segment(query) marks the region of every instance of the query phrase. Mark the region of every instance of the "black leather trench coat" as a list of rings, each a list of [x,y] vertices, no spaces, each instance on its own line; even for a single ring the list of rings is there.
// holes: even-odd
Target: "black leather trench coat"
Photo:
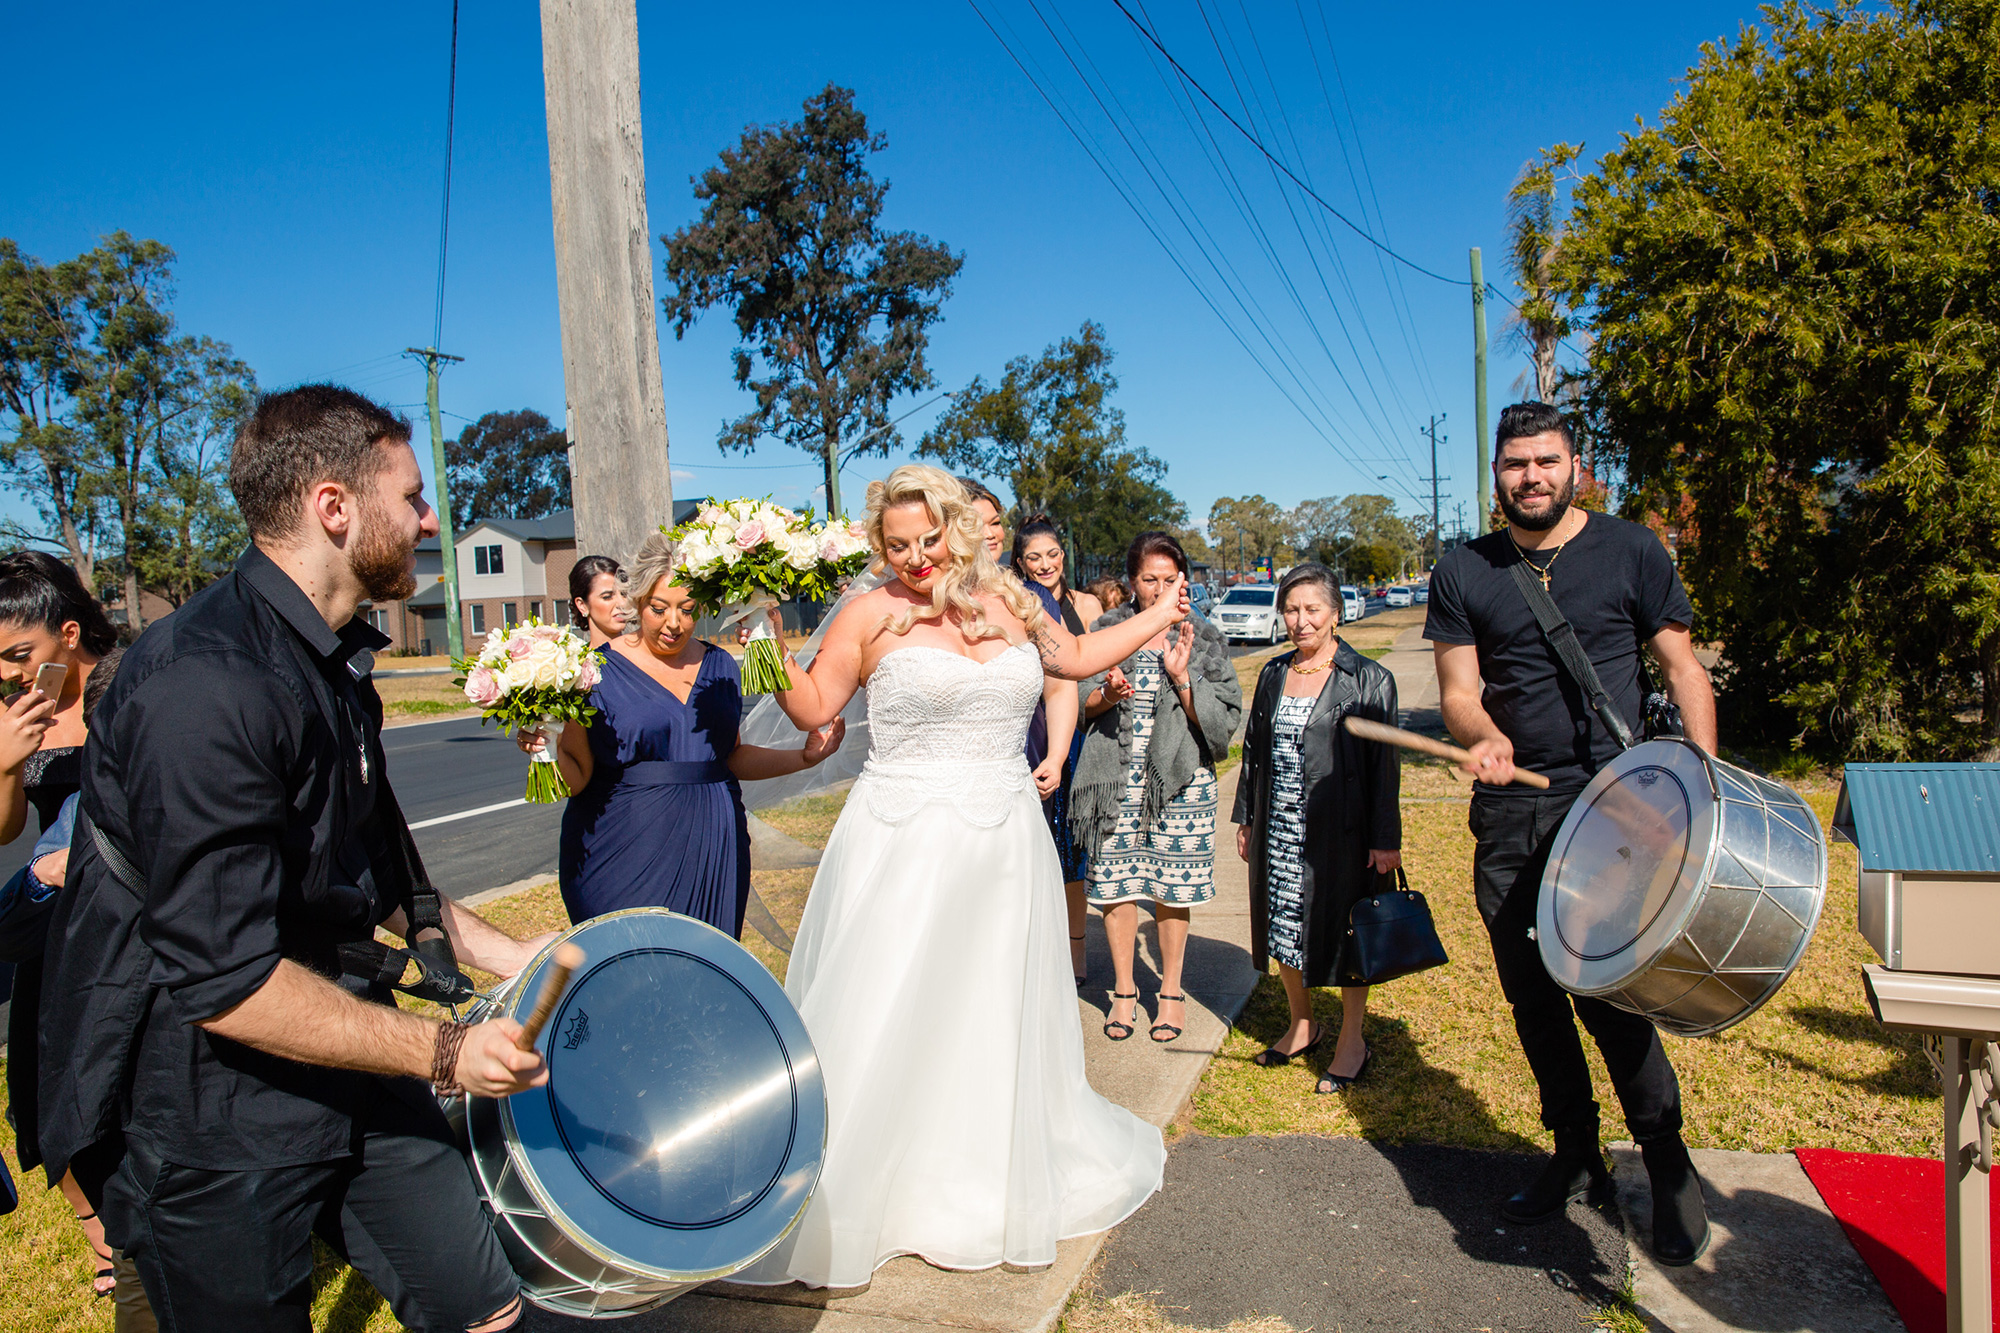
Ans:
[[[1351,907],[1375,886],[1367,862],[1370,849],[1401,849],[1400,758],[1391,747],[1354,738],[1340,723],[1349,713],[1395,726],[1399,721],[1394,675],[1341,640],[1336,651],[1332,677],[1322,689],[1306,727],[1302,747],[1305,810],[1301,884],[1305,913],[1305,981],[1310,987],[1344,983],[1343,974],[1358,982],[1341,958]],[[1294,652],[1271,659],[1260,673],[1246,725],[1233,821],[1249,827],[1249,877],[1253,963],[1260,972],[1267,967],[1269,922],[1265,836],[1271,799],[1271,724]]]

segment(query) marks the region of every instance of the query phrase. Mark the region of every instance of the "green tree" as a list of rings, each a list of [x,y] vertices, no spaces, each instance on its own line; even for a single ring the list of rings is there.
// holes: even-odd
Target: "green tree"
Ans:
[[[155,590],[176,608],[223,573],[248,543],[248,532],[227,485],[229,448],[237,431],[255,404],[256,388],[253,373],[223,345],[203,338],[194,342],[185,375],[178,379],[177,392],[184,406],[164,423],[145,459],[141,517],[127,562],[136,585]]]
[[[487,518],[535,519],[571,505],[567,436],[537,410],[488,412],[446,444],[446,463],[455,523],[468,524]]]
[[[1699,634],[1721,641],[1727,737],[1827,746],[1854,756],[1939,759],[1993,750],[2000,737],[2000,366],[2000,162],[1991,128],[2000,106],[2000,4],[1993,0],[1842,0],[1828,8],[1784,3],[1731,43],[1709,46],[1657,127],[1638,130],[1578,185],[1555,279],[1594,336],[1587,397],[1602,453],[1623,465],[1630,509],[1676,515],[1682,571],[1700,613]]]
[[[199,509],[220,502],[187,477],[187,442],[215,430],[214,414],[238,412],[254,392],[254,377],[223,343],[178,333],[171,309],[173,252],[163,244],[115,232],[82,256],[48,266],[0,239],[0,401],[14,413],[14,433],[0,441],[0,477],[38,511],[44,531],[6,524],[10,539],[58,544],[90,587],[104,582],[100,561],[113,557],[131,629],[140,629],[139,590],[148,569],[167,559],[187,579],[235,553],[236,541],[226,515],[188,519],[188,540],[221,540],[226,547],[178,550],[173,537],[156,533],[153,489],[177,477]],[[215,449],[204,444],[200,471],[215,472]]]
[[[925,357],[928,327],[936,321],[964,257],[925,237],[879,226],[888,185],[869,176],[865,158],[887,146],[883,135],[871,136],[850,90],[831,85],[807,102],[798,123],[750,127],[695,184],[695,197],[705,203],[699,220],[666,238],[664,309],[680,338],[709,307],[730,305],[742,343],[734,352],[735,382],[755,394],[756,408],[722,429],[719,446],[748,452],[767,434],[823,459],[828,512],[841,513],[840,463],[859,454],[885,454],[901,441],[887,410],[893,398],[934,385]]]
[[[1238,498],[1224,497],[1213,502],[1208,516],[1207,529],[1210,542],[1225,565],[1237,569],[1265,556],[1276,566],[1292,562],[1293,552],[1288,540],[1288,513],[1262,495],[1252,495]]]
[[[1004,480],[1015,497],[1016,519],[1043,512],[1065,526],[1084,553],[1118,556],[1140,532],[1186,524],[1186,507],[1163,485],[1167,467],[1147,450],[1126,443],[1123,414],[1108,401],[1118,384],[1110,369],[1114,355],[1099,324],[1086,321],[1077,335],[1047,347],[1040,355],[1011,358],[995,387],[976,376],[919,442],[918,453],[957,471]]]
[[[1543,150],[1538,159],[1525,163],[1508,196],[1508,259],[1523,298],[1510,323],[1511,331],[1529,353],[1537,401],[1557,403],[1563,375],[1555,360],[1558,346],[1572,331],[1568,310],[1556,285],[1555,270],[1564,237],[1564,227],[1557,196],[1559,182],[1575,178],[1570,166],[1582,152],[1582,145],[1559,144]]]

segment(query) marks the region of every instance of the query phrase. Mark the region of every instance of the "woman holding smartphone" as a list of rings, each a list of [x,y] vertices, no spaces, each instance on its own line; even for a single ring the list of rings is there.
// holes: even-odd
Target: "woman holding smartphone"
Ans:
[[[69,565],[40,551],[22,550],[0,556],[0,682],[12,692],[0,714],[0,843],[11,843],[25,831],[31,803],[44,830],[55,824],[64,801],[80,787],[82,747],[85,739],[84,690],[94,667],[117,646],[112,622]],[[24,1172],[40,1164],[36,1099],[40,957],[30,957],[17,965],[9,1016],[7,1085],[17,1136],[17,1155]],[[66,1174],[59,1183],[76,1212],[98,1261],[93,1288],[99,1296],[110,1295],[114,1285],[112,1260],[100,1225],[74,1180]]]

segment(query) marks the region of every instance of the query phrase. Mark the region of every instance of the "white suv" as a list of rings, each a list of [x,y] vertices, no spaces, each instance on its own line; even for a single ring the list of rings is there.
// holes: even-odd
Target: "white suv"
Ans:
[[[1275,606],[1275,587],[1271,585],[1245,585],[1233,588],[1216,604],[1210,617],[1228,641],[1256,640],[1274,644],[1286,639],[1285,625]]]

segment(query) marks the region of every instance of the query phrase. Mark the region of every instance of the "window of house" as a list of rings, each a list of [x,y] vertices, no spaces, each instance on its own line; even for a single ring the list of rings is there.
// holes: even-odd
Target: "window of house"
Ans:
[[[518,603],[509,601],[502,604],[502,623],[504,628],[510,628],[518,622],[517,610]]]
[[[540,620],[542,615],[542,604],[540,600],[533,600],[529,603],[530,609],[530,618],[536,620]]]
[[[480,574],[500,574],[504,572],[503,555],[503,547],[498,544],[478,546],[474,548],[475,573]]]
[[[389,615],[386,609],[374,608],[368,611],[368,622],[371,627],[382,633],[388,633],[389,625]]]
[[[477,633],[484,633],[486,629],[484,603],[469,603],[472,632]]]

